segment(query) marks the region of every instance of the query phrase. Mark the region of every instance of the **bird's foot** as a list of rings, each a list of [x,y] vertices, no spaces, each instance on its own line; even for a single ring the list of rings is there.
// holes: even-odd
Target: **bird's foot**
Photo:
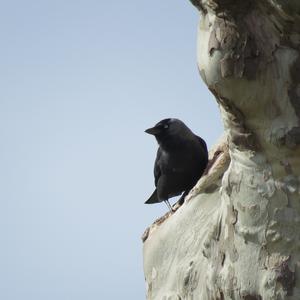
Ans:
[[[170,213],[174,213],[175,211],[171,205],[168,200],[163,201],[165,202],[170,211]]]

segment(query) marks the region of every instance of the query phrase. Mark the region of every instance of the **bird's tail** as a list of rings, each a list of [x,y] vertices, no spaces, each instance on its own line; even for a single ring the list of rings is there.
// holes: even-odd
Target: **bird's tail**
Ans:
[[[159,201],[157,195],[157,189],[155,189],[151,196],[149,198],[145,203],[145,204],[149,204],[158,203]]]

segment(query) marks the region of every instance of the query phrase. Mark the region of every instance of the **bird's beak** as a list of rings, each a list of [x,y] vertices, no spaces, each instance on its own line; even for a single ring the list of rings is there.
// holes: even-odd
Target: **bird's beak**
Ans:
[[[145,132],[149,134],[154,135],[158,134],[160,131],[161,130],[157,127],[151,127],[153,128],[146,129]]]

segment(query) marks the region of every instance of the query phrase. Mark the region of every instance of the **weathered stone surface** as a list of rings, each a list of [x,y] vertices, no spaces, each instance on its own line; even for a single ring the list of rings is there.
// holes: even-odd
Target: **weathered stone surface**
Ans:
[[[147,286],[147,296],[149,300],[167,299],[236,300],[242,299],[251,300],[300,300],[300,230],[300,42],[300,2],[277,0],[192,0],[193,4],[201,11],[201,17],[198,32],[198,49],[197,56],[199,73],[214,96],[219,106],[224,124],[226,139],[210,152],[210,163],[205,175],[187,197],[184,204],[173,214],[166,215],[149,228],[144,239],[144,268]]]

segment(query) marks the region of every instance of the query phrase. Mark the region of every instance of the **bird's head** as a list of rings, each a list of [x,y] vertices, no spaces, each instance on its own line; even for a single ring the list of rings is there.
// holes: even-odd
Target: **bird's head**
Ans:
[[[161,144],[165,142],[165,141],[176,140],[183,138],[188,137],[191,133],[190,129],[181,121],[178,119],[173,118],[170,118],[159,121],[154,127],[145,130],[146,134],[147,133],[155,136],[159,144]]]

